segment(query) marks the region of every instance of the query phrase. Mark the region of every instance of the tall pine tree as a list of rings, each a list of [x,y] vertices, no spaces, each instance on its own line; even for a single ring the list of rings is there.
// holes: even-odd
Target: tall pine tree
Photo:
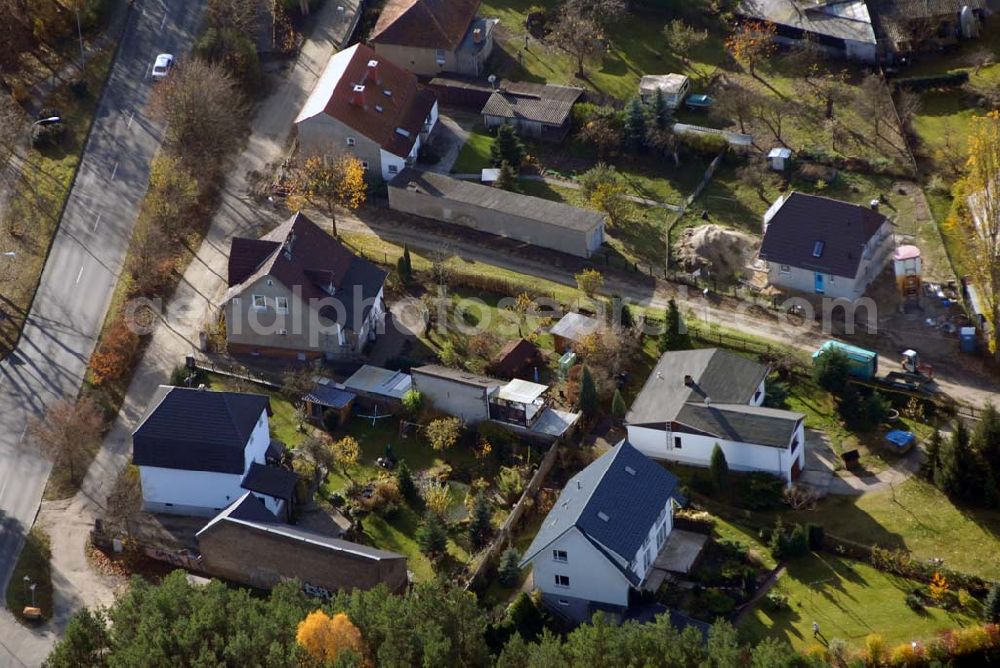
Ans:
[[[721,494],[728,489],[729,479],[729,469],[725,454],[717,442],[713,448],[710,460],[710,471],[714,487],[717,494]]]
[[[926,458],[923,464],[923,473],[926,478],[934,483],[940,464],[942,447],[943,447],[941,434],[939,430],[935,429],[931,436],[926,449]]]
[[[513,127],[506,122],[499,126],[491,147],[491,159],[494,166],[499,167],[506,161],[515,172],[519,171],[524,155],[523,146]]]
[[[667,105],[663,91],[660,87],[657,87],[653,101],[651,111],[652,119],[656,126],[662,129],[667,127],[669,116],[669,109]]]
[[[492,533],[491,510],[487,499],[482,493],[476,496],[469,528],[469,536],[473,546],[478,549],[484,546],[489,540]]]
[[[665,314],[665,326],[659,337],[658,348],[660,353],[676,350],[686,350],[692,348],[691,338],[681,317],[678,306],[673,298],[670,298]]]
[[[582,371],[581,376],[578,404],[580,409],[583,413],[585,418],[591,418],[597,415],[598,409],[598,397],[596,387],[591,372],[585,364]]]
[[[995,481],[1000,482],[1000,413],[992,404],[988,404],[975,428],[971,437],[972,447],[982,456],[990,470]]]
[[[636,153],[644,152],[646,145],[646,121],[645,112],[639,100],[634,98],[630,103],[627,110],[623,130],[623,138],[626,148]]]

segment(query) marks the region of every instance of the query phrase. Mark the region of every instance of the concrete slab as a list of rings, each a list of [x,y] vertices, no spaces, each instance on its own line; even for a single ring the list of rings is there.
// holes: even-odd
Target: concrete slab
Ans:
[[[654,568],[665,571],[685,574],[689,573],[708,540],[707,535],[681,530],[674,529],[668,537],[654,563]]]

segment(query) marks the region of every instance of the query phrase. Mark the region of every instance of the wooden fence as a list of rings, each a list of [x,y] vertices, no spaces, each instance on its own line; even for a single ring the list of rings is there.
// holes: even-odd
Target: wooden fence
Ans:
[[[262,372],[254,371],[236,363],[221,362],[201,357],[193,357],[193,364],[195,369],[265,386],[276,389],[280,389],[282,383]],[[187,364],[192,364],[189,360]]]
[[[550,447],[540,462],[538,467],[511,511],[501,526],[493,540],[476,558],[476,564],[469,576],[465,586],[466,590],[473,588],[484,574],[496,563],[501,551],[507,547],[514,532],[538,493],[556,461],[560,442],[558,439]]]

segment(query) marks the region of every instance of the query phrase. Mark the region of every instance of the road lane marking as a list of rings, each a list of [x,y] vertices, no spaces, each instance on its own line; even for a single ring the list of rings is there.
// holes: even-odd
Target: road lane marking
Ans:
[[[81,280],[84,269],[84,266],[81,266],[77,277],[75,283],[79,284],[80,280]]]
[[[133,110],[130,115],[129,119],[127,123],[127,128],[130,129],[134,118],[135,113]]]
[[[97,215],[92,231],[96,231],[101,219],[102,214],[100,211]]]
[[[114,180],[119,166],[119,162],[116,161],[110,179]]]

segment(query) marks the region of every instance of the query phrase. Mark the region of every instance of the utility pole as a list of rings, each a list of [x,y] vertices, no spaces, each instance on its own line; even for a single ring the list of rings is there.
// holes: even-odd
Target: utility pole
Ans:
[[[78,34],[81,56],[81,76],[85,66],[85,58],[84,45],[82,37],[82,30],[81,25],[79,4],[78,2],[75,9]]]

